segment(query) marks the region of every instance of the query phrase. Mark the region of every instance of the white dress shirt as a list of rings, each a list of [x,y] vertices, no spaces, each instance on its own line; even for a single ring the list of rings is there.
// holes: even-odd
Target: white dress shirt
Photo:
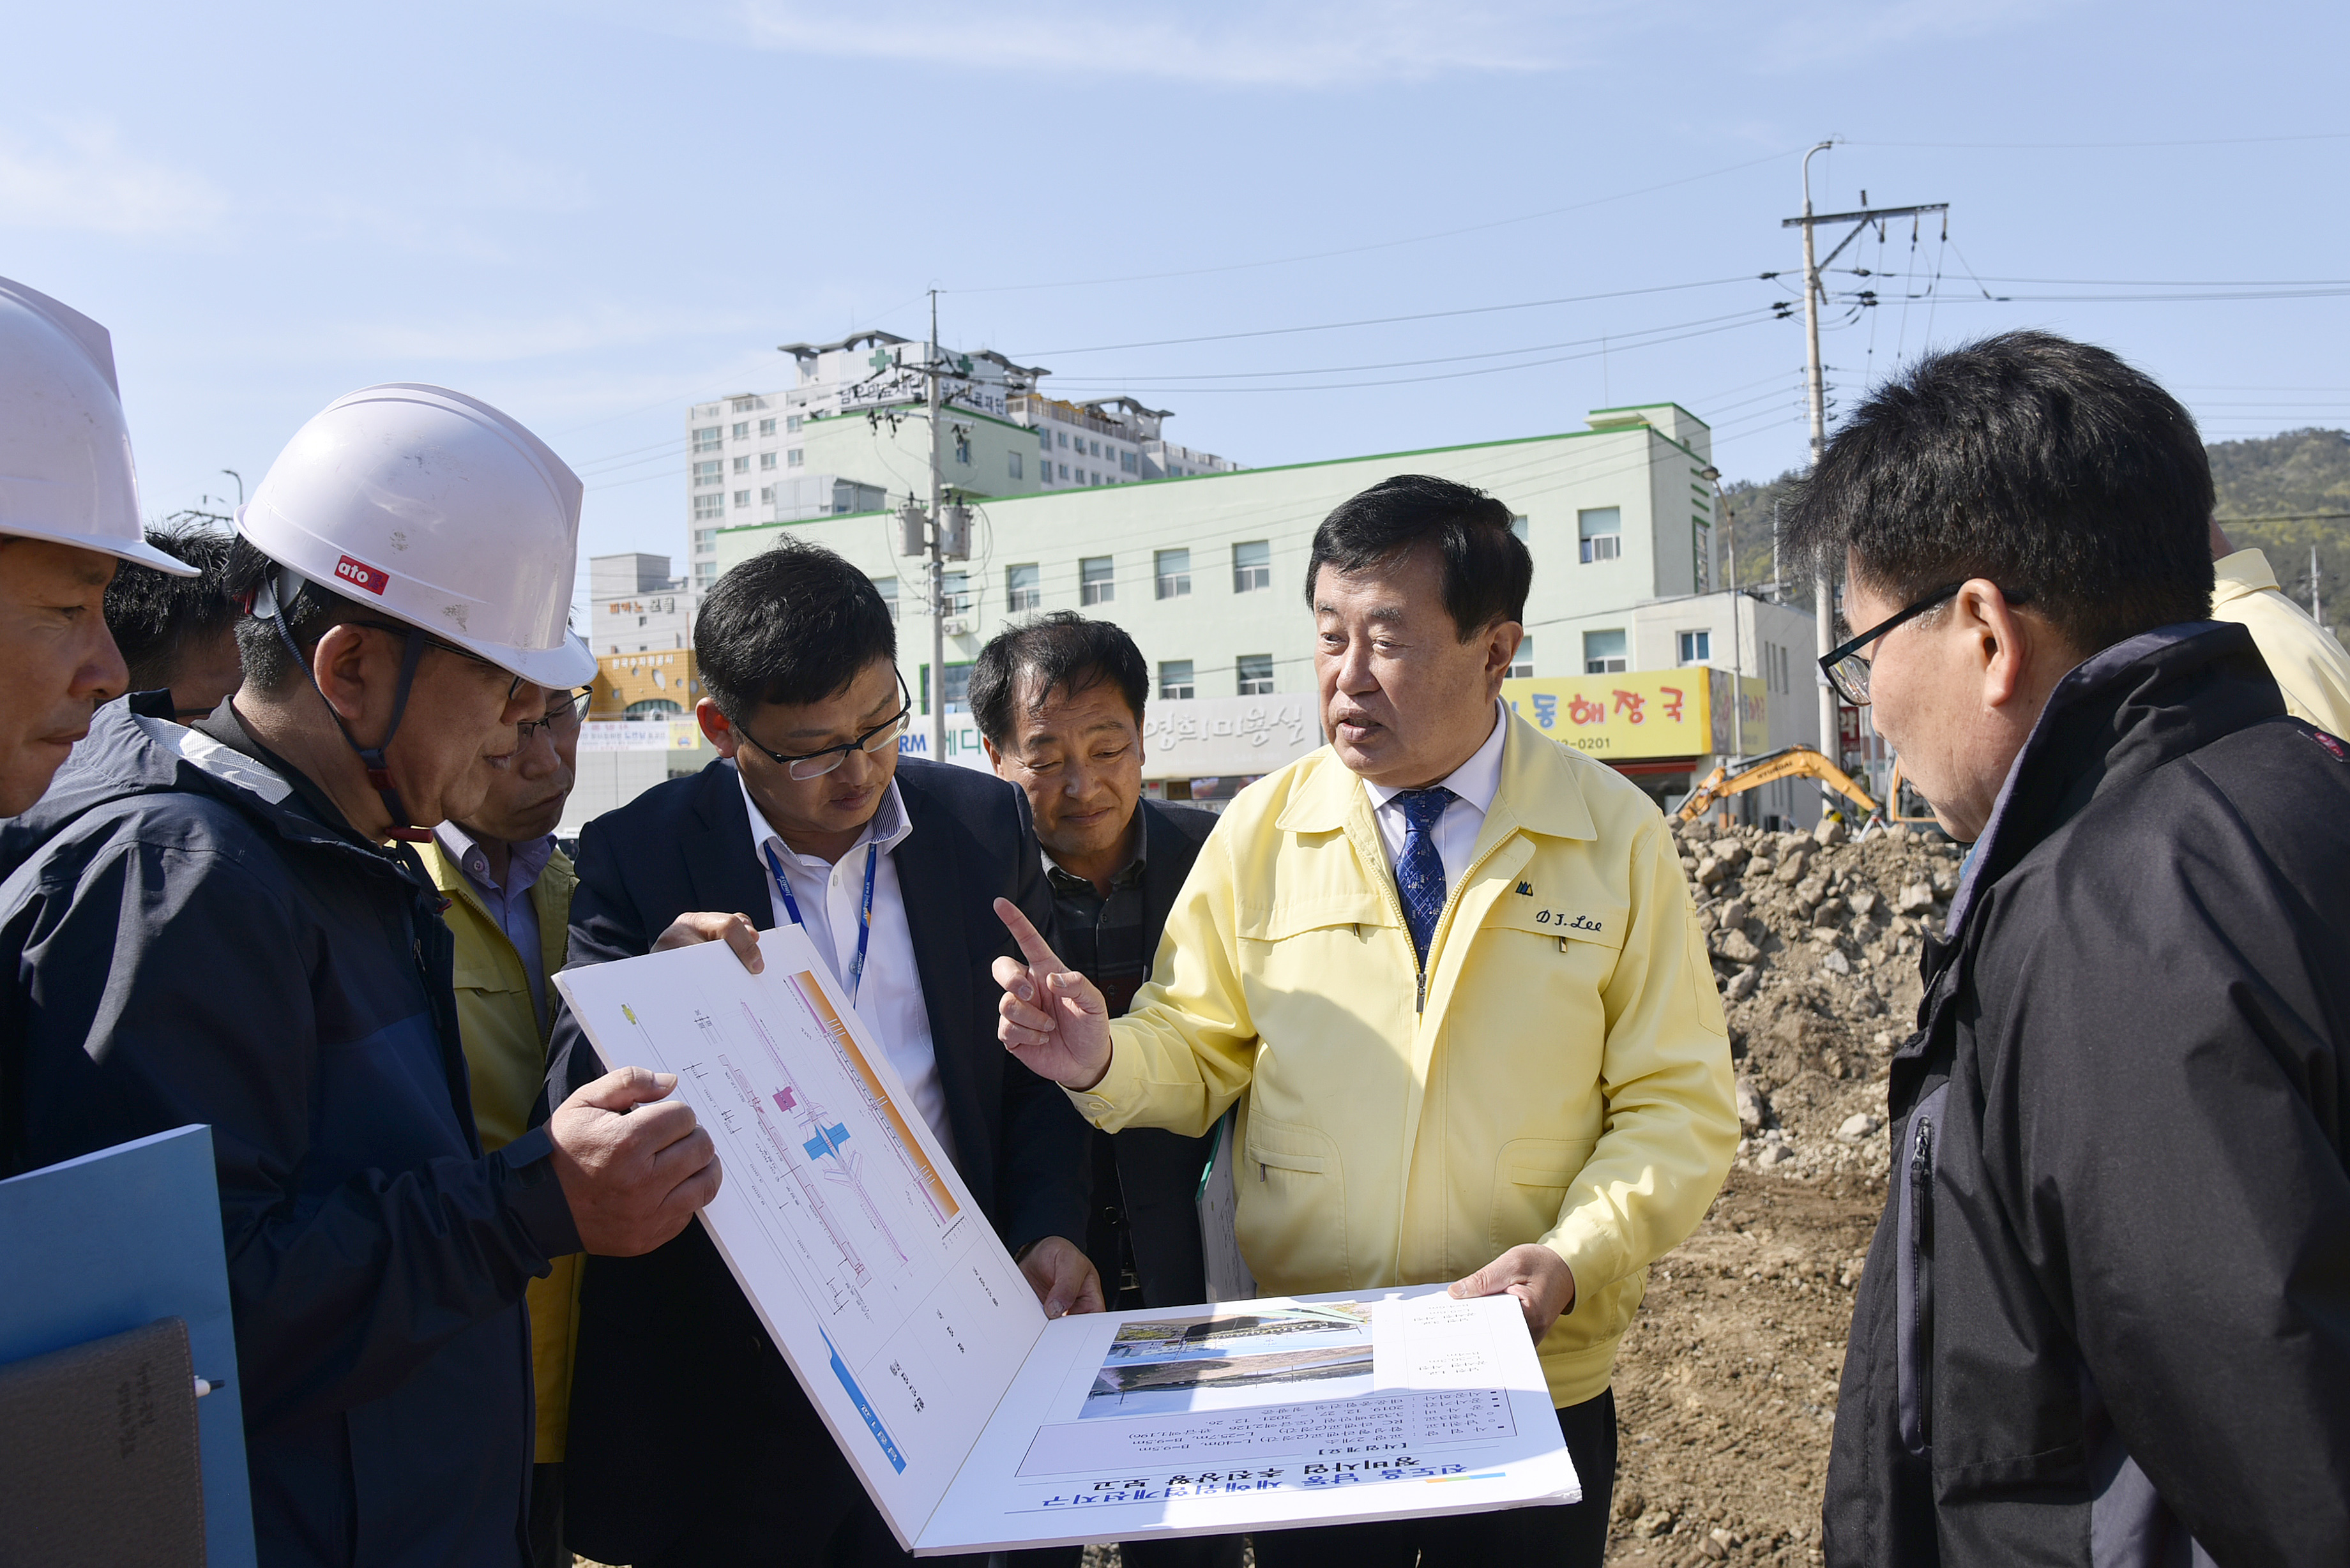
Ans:
[[[1439,784],[1455,794],[1430,834],[1443,867],[1447,898],[1456,889],[1468,867],[1485,816],[1497,793],[1506,725],[1506,711],[1497,699],[1492,732],[1476,753]],[[1401,789],[1365,782],[1386,851],[1391,876],[1401,855],[1409,831],[1409,821],[1402,807],[1394,803]]]
[[[893,779],[865,831],[837,864],[793,851],[775,831],[743,785],[753,856],[769,892],[773,922],[779,928],[793,924],[791,912],[775,884],[766,852],[772,847],[798,905],[806,936],[845,992],[857,950],[868,845],[878,846],[870,934],[854,1009],[881,1044],[924,1119],[952,1158],[955,1147],[947,1115],[919,971],[892,852],[912,831],[901,795]]]

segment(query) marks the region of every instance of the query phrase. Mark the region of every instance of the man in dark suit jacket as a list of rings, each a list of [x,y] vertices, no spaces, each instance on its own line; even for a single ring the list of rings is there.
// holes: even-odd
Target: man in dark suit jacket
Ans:
[[[1057,1088],[1011,1064],[994,1039],[993,960],[1013,949],[992,902],[1007,898],[1035,920],[1050,919],[1051,902],[1024,796],[980,773],[897,757],[912,707],[895,669],[895,626],[870,580],[829,550],[787,543],[728,573],[703,603],[695,633],[704,697],[697,715],[723,759],[590,823],[582,836],[571,916],[569,967],[721,937],[742,951],[755,947],[754,929],[797,922],[841,981],[1051,1314],[1101,1308],[1100,1285],[1082,1250],[1087,1130]],[[896,1561],[894,1541],[700,1226],[649,1255],[585,1273],[567,1454],[569,1542],[598,1560],[660,1568]],[[556,1025],[557,1075],[579,1077],[594,1054],[567,1014]]]

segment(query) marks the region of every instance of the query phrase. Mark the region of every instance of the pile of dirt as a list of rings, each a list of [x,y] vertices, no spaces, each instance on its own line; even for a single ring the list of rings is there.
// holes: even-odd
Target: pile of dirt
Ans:
[[[1621,1436],[1610,1561],[1669,1568],[1723,1563],[1817,1563],[1820,1503],[1853,1296],[1883,1199],[1890,1153],[1885,1127],[1889,1057],[1914,1024],[1921,937],[1942,925],[1960,875],[1960,847],[1937,836],[1897,828],[1855,841],[1832,820],[1810,835],[1676,824],[1676,835],[1725,1002],[1743,1133],[1728,1182],[1698,1231],[1654,1267],[1641,1312],[1621,1345],[1615,1377]]]

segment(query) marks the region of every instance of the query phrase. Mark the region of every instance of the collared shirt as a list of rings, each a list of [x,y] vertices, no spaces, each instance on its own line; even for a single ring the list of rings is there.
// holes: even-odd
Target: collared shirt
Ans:
[[[2284,697],[2288,712],[2339,737],[2350,730],[2350,656],[2333,634],[2283,592],[2262,550],[2250,547],[2216,560],[2210,618],[2246,625]]]
[[[1149,834],[1139,804],[1129,829],[1134,847],[1132,857],[1113,877],[1106,898],[1090,879],[1064,870],[1046,852],[1042,859],[1055,904],[1057,950],[1062,958],[1105,993],[1110,1016],[1120,1016],[1148,976],[1151,954],[1143,950],[1144,906],[1142,886],[1147,865],[1145,846]]]
[[[505,934],[521,961],[528,982],[542,1034],[549,1024],[539,920],[530,892],[551,858],[556,846],[555,835],[511,846],[508,869],[503,886],[492,872],[486,855],[472,834],[453,822],[444,821],[432,830],[439,846],[481,898],[489,914]]]
[[[837,864],[792,850],[773,828],[738,775],[750,823],[751,852],[769,892],[773,922],[780,928],[793,924],[790,911],[775,887],[765,851],[772,847],[798,905],[806,936],[842,987],[858,947],[868,845],[878,846],[870,935],[854,1009],[881,1044],[921,1115],[952,1158],[954,1151],[918,965],[892,852],[912,831],[900,792],[893,779],[863,833]]]
[[[1507,713],[1497,699],[1492,732],[1478,751],[1440,784],[1456,795],[1436,824],[1431,836],[1443,867],[1448,898],[1458,886],[1468,867],[1485,816],[1499,789]],[[1374,806],[1374,815],[1387,853],[1390,874],[1402,853],[1409,826],[1402,807],[1393,803],[1403,790],[1365,781],[1364,785]]]

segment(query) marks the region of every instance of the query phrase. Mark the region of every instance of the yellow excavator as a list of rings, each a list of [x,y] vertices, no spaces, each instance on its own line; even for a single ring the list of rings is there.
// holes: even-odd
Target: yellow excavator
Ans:
[[[1790,776],[1810,778],[1852,800],[1863,815],[1898,823],[1931,823],[1933,817],[1898,815],[1901,778],[1897,763],[1894,779],[1892,811],[1875,801],[1857,782],[1814,748],[1796,744],[1742,763],[1733,768],[1728,764],[1718,765],[1678,809],[1679,820],[1694,821],[1720,800]]]

